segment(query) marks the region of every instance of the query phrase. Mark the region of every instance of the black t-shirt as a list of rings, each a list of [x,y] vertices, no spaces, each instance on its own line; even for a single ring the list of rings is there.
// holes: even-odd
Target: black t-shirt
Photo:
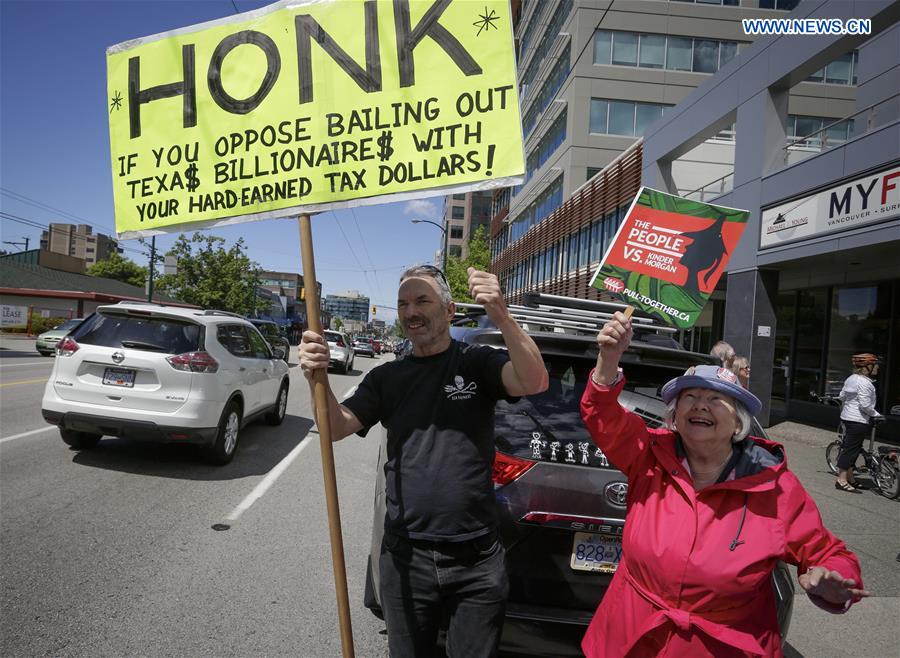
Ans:
[[[352,396],[342,403],[364,424],[359,433],[363,437],[372,426],[380,422],[387,429],[387,452],[385,466],[386,505],[385,532],[410,538],[437,541],[464,541],[490,532],[496,525],[495,503],[491,473],[494,456],[494,407],[497,399],[508,398],[501,380],[501,369],[509,359],[506,351],[484,346],[467,345],[454,340],[445,352],[427,357],[409,356],[402,360],[389,362],[370,371]]]

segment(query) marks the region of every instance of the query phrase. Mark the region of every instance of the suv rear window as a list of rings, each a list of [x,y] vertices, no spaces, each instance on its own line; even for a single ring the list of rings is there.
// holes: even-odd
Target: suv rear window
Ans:
[[[329,331],[325,331],[324,334],[327,342],[343,343],[343,338],[341,334]]]
[[[497,403],[495,414],[495,434],[497,448],[505,453],[524,458],[572,464],[608,467],[609,463],[605,456],[592,442],[581,418],[580,404],[594,360],[569,356],[545,356],[544,361],[550,378],[548,389],[541,394],[525,397],[512,404],[502,400]],[[659,389],[669,379],[681,373],[664,368],[626,364],[626,389],[618,399],[623,406],[639,414],[650,427],[662,427],[665,406],[659,396]]]
[[[543,393],[522,398],[514,404],[502,400],[497,403],[495,413],[495,444],[502,452],[522,458],[571,464],[607,467],[614,467],[593,443],[581,418],[580,404],[594,360],[569,356],[545,356],[544,361],[550,378],[548,389]],[[638,414],[650,428],[663,427],[666,407],[661,398],[660,389],[668,380],[681,374],[684,369],[663,367],[658,365],[624,363],[626,385],[618,400],[623,407]],[[765,438],[765,434],[754,418],[750,435]]]
[[[138,317],[121,314],[110,314],[96,313],[81,324],[72,334],[76,342],[87,345],[134,349],[172,354],[179,354],[202,349],[202,326],[193,323],[183,322],[170,318]]]

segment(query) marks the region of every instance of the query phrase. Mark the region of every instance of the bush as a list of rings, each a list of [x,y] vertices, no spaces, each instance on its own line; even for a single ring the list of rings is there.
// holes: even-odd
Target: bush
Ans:
[[[37,335],[54,328],[65,322],[69,318],[63,317],[54,317],[46,318],[39,316],[32,316],[31,327],[31,333]]]

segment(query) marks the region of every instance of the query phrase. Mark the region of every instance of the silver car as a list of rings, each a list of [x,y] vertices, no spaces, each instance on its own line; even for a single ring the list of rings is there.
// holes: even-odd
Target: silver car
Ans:
[[[346,374],[352,370],[355,353],[353,347],[345,334],[339,331],[325,330],[324,335],[329,347],[330,355],[330,365],[336,368],[341,373]]]

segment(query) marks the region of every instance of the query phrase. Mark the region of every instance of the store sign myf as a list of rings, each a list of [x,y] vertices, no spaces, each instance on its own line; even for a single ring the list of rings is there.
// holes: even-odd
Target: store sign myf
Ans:
[[[886,170],[850,181],[807,197],[764,210],[762,216],[760,247],[765,248],[821,235],[838,232],[883,221],[900,216],[900,166],[896,165]]]

